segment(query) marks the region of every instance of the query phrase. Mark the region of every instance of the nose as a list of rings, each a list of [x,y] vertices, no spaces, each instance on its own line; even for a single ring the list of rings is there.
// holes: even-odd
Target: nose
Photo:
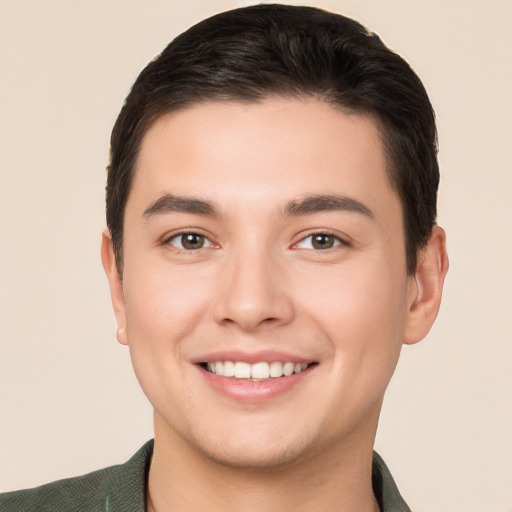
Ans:
[[[291,322],[294,316],[294,308],[286,282],[286,273],[275,256],[264,251],[253,250],[238,253],[230,258],[225,263],[216,301],[213,309],[216,322],[226,325],[235,325],[243,331],[254,331],[265,326],[278,326],[285,325]]]

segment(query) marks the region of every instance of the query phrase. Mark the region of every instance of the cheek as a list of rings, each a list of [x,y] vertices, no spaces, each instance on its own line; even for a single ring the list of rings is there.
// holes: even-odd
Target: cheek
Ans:
[[[384,379],[391,376],[398,358],[403,338],[406,314],[407,280],[405,273],[400,274],[390,266],[377,265],[373,268],[367,264],[363,272],[356,268],[345,268],[339,272],[331,271],[328,276],[319,276],[303,295],[304,299],[304,308],[310,311],[313,321],[324,328],[334,353],[334,364],[338,366],[343,373],[352,372],[375,377],[380,372]]]
[[[397,317],[402,317],[406,307],[407,289],[407,278],[405,271],[401,274],[392,269],[392,265],[373,265],[355,264],[345,266],[339,269],[331,268],[316,274],[314,279],[308,279],[306,286],[302,287],[300,294],[306,307],[317,312],[325,320],[321,323],[335,327],[353,328],[361,332],[375,330],[376,325],[381,327],[380,332],[387,327],[392,328],[396,323]]]
[[[125,272],[124,287],[127,322],[127,326],[131,334],[152,333],[152,338],[157,339],[162,336],[173,338],[190,329],[192,325],[197,325],[198,318],[204,315],[211,287],[200,275],[191,280],[189,273],[184,272],[179,267],[171,272],[164,264],[150,269],[149,265],[142,270],[138,271],[132,267],[130,272]]]
[[[145,394],[158,411],[169,400],[177,396],[184,397],[189,391],[184,385],[183,364],[186,360],[185,344],[183,340],[192,339],[206,312],[208,301],[205,293],[191,284],[190,280],[176,272],[172,273],[153,270],[138,271],[135,267],[127,267],[124,276],[124,286],[126,317],[126,326],[130,355],[135,373]]]
[[[136,267],[127,267],[124,284],[127,336],[133,367],[142,388],[152,403],[158,403],[158,396],[165,392],[163,388],[169,389],[179,389],[179,393],[183,395],[183,364],[186,360],[187,342],[195,338],[208,312],[209,297],[206,291],[209,287],[204,284],[197,286],[198,281],[193,281],[178,269],[171,273],[167,269],[155,268],[137,272]]]

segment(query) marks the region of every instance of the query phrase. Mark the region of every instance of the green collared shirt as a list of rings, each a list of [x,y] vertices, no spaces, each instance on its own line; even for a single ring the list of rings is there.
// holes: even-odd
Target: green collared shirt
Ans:
[[[148,441],[126,464],[109,467],[83,476],[61,480],[31,489],[0,494],[0,512],[145,512],[146,492],[146,483],[153,450],[153,441]],[[374,451],[372,473],[373,489],[382,512],[410,512],[409,508],[401,496],[389,471],[381,457]]]

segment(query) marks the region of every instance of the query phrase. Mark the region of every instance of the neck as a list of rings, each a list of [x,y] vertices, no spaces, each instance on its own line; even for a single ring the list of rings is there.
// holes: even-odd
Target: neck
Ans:
[[[155,447],[149,475],[148,490],[148,512],[204,512],[245,512],[259,510],[286,512],[308,512],[312,510],[321,510],[325,512],[377,512],[379,508],[372,491],[371,474],[373,436],[361,449],[362,443],[346,442],[304,457],[301,461],[297,461],[270,468],[242,468],[218,463],[197,450],[175,432],[155,425]]]

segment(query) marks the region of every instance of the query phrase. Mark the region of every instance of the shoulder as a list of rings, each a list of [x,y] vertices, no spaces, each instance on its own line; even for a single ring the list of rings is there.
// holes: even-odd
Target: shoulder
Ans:
[[[81,476],[57,481],[36,488],[0,494],[0,511],[4,512],[55,512],[104,511],[129,510],[135,512],[143,512],[145,508],[145,493],[146,481],[153,448],[153,441],[149,441],[129,460],[124,464],[106,468]]]
[[[372,482],[373,490],[382,512],[412,512],[402,497],[398,489],[389,469],[378,453],[373,452],[372,475]]]

